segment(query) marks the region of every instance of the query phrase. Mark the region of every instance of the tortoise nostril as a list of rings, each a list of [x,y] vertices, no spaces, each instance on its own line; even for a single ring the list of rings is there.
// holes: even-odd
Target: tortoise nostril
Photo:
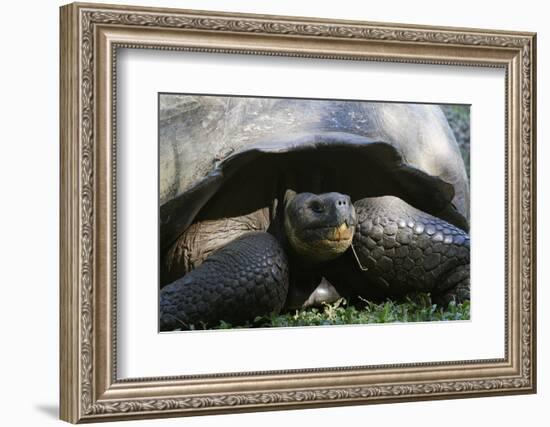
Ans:
[[[311,203],[310,208],[316,213],[322,213],[324,210],[324,208],[321,203],[315,201]]]

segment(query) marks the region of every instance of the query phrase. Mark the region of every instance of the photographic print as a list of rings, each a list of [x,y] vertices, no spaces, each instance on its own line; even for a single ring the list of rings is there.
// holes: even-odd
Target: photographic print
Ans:
[[[335,325],[453,320],[470,319],[469,157],[470,107],[466,105],[445,105],[325,99],[310,99],[159,93],[159,324],[161,331]]]

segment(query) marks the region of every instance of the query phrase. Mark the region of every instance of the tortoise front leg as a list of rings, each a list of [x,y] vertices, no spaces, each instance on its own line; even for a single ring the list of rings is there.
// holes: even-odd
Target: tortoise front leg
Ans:
[[[289,281],[288,261],[278,241],[270,234],[263,232],[252,232],[234,240],[211,255],[196,269],[163,288],[160,293],[160,329],[164,331],[178,329],[188,329],[192,326],[200,328],[215,326],[222,320],[235,325],[250,321],[256,317],[280,311],[286,299]]]
[[[451,301],[461,302],[470,298],[470,239],[466,232],[445,221],[414,208],[399,198],[391,196],[361,199],[354,204],[358,221],[353,241],[356,257],[357,268],[362,270],[363,280],[355,283],[356,290],[360,292],[360,286],[375,286],[376,293],[390,296],[398,296],[417,291],[424,292],[431,292],[435,301],[446,305]]]

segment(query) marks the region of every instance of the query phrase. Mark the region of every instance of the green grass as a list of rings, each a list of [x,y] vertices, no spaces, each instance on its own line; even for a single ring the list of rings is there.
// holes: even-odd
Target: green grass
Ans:
[[[364,308],[357,308],[341,299],[332,304],[326,304],[321,308],[313,308],[305,310],[297,310],[292,313],[258,317],[252,322],[239,326],[235,326],[223,321],[212,329],[252,328],[306,326],[341,325],[404,322],[440,321],[453,320],[470,320],[470,303],[456,304],[452,303],[446,308],[432,304],[430,296],[426,294],[421,294],[402,302],[397,302],[389,300],[383,303],[377,304],[367,301]]]

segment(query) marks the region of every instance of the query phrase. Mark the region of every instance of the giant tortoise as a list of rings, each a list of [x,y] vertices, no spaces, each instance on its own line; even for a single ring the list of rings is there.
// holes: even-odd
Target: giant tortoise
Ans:
[[[375,300],[428,291],[439,304],[469,299],[469,188],[463,160],[452,132],[440,108],[433,105],[323,100],[167,95],[161,100],[160,169],[160,329],[167,330],[214,326],[222,320],[237,325],[261,316],[302,305],[326,294],[328,289],[350,300]]]

